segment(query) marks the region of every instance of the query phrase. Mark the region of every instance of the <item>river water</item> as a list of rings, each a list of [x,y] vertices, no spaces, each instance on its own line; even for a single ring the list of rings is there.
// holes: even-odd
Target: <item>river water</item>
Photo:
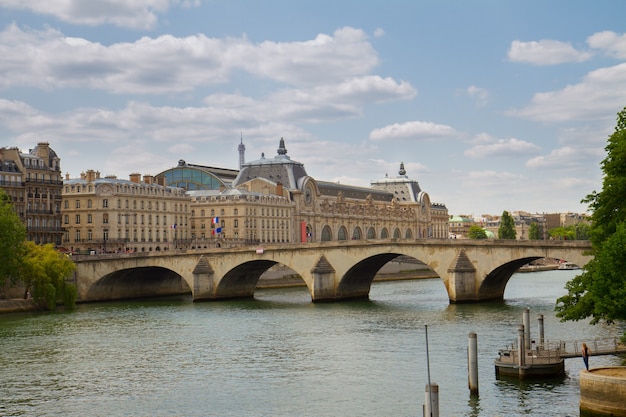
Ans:
[[[579,416],[579,372],[584,364],[577,358],[566,360],[566,377],[557,381],[521,383],[515,380],[496,380],[493,363],[498,350],[515,340],[524,307],[531,310],[532,335],[537,336],[536,315],[544,313],[546,338],[568,340],[619,335],[623,329],[584,322],[560,323],[553,313],[555,299],[562,294],[565,282],[574,276],[575,270],[515,274],[508,283],[504,303],[472,305],[450,305],[441,279],[373,283],[369,301],[313,304],[306,288],[257,290],[254,300],[193,303],[186,299],[78,305],[77,311],[69,313],[29,313],[0,316],[0,416],[108,416],[421,416],[428,379],[424,325],[428,326],[431,382],[439,384],[440,416]],[[467,378],[467,348],[469,332],[477,332],[479,359],[479,398],[470,400]],[[591,366],[622,365],[620,357],[591,357]]]

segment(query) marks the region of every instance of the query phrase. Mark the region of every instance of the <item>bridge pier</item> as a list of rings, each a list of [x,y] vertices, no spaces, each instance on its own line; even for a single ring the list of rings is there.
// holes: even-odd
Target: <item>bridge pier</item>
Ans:
[[[448,269],[448,279],[446,285],[450,303],[460,303],[475,302],[479,301],[477,290],[476,269],[464,250],[466,249],[461,249]]]
[[[204,255],[200,257],[200,258],[192,273],[193,277],[193,289],[192,291],[193,301],[198,301],[214,299],[215,298],[214,289],[214,271]]]
[[[315,302],[332,301],[336,300],[336,290],[335,275],[336,271],[328,261],[325,256],[322,256],[311,271],[313,285],[311,291],[312,301]]]

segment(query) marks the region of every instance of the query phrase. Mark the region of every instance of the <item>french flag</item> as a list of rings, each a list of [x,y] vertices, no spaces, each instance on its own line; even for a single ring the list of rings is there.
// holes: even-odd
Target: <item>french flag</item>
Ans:
[[[219,222],[219,217],[215,217],[212,219],[212,223],[214,224],[218,224]]]
[[[221,227],[219,227],[214,229],[213,228],[212,234],[215,234],[213,235],[221,233],[222,231]]]

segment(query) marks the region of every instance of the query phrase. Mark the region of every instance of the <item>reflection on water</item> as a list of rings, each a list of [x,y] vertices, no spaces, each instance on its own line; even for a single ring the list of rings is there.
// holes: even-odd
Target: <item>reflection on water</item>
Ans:
[[[443,282],[437,279],[373,284],[369,301],[313,304],[305,287],[259,290],[253,300],[192,303],[188,298],[153,301],[80,305],[75,313],[19,314],[0,318],[0,416],[48,415],[55,416],[421,416],[427,383],[424,326],[428,325],[431,380],[439,385],[441,416],[508,416],[531,415],[578,416],[578,372],[584,364],[576,359],[566,360],[566,375],[562,380],[531,382],[496,379],[493,362],[498,350],[515,339],[524,308],[531,308],[531,323],[538,314],[545,314],[546,336],[550,339],[572,339],[618,335],[620,329],[583,323],[560,323],[553,314],[554,300],[563,293],[563,285],[573,274],[571,270],[515,275],[508,284],[503,303],[449,305]],[[480,397],[470,398],[467,383],[467,338],[470,331],[478,334]],[[621,358],[592,356],[592,365],[621,364]]]

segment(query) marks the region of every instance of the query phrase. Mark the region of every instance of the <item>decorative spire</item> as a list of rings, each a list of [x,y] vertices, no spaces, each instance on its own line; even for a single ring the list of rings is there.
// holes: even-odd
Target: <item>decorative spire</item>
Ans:
[[[400,165],[399,175],[401,176],[405,176],[406,174],[405,167],[404,169],[404,164],[402,161]]]
[[[241,134],[241,141],[239,147],[238,145],[239,157],[239,169],[241,170],[243,165],[245,162],[245,146],[243,143],[242,132]]]
[[[285,147],[284,139],[281,137],[278,150],[277,151],[278,155],[285,155],[287,154],[287,150]]]

